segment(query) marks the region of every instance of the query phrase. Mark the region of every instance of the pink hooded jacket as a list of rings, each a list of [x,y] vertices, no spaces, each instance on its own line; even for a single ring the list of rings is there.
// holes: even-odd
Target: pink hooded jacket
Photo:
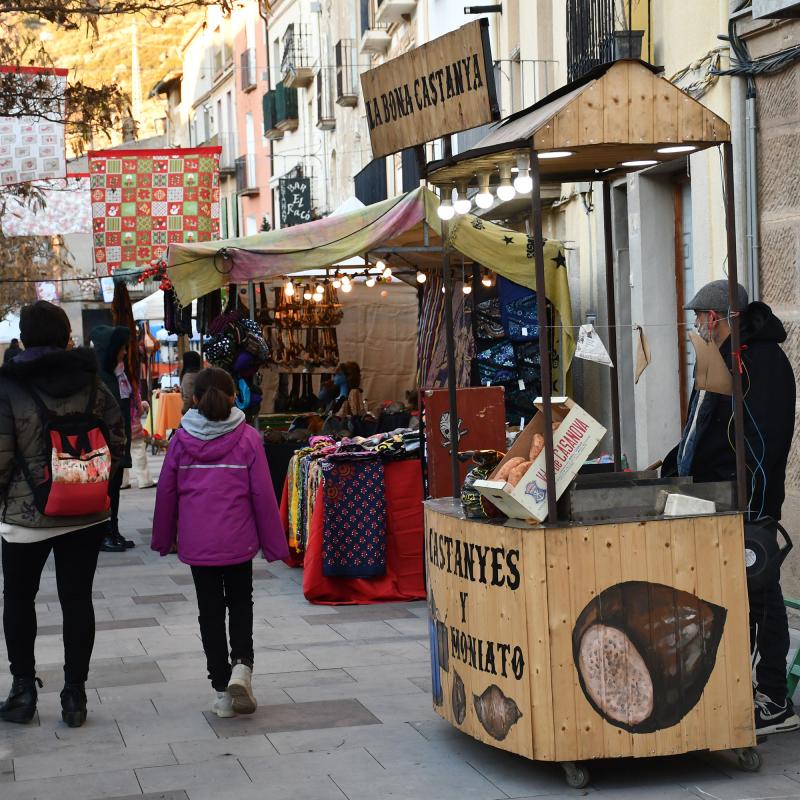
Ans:
[[[261,435],[244,421],[244,415],[234,408],[229,419],[221,422],[208,421],[194,409],[188,412],[170,444],[158,482],[151,548],[165,557],[177,540],[179,560],[193,566],[225,566],[252,560],[260,549],[268,561],[288,558],[288,549],[270,476]]]

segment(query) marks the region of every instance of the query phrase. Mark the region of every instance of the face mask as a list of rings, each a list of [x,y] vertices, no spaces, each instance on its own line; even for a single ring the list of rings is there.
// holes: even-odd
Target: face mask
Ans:
[[[711,324],[707,316],[703,319],[699,316],[698,316],[695,323],[696,330],[700,337],[706,342],[711,342],[713,338]]]

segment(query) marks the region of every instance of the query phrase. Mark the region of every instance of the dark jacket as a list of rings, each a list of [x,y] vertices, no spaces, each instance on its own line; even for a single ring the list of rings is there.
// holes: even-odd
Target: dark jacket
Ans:
[[[124,452],[124,425],[117,403],[98,379],[95,354],[88,347],[70,350],[37,348],[26,352],[0,368],[0,490],[3,502],[3,522],[32,529],[74,525],[75,528],[93,524],[107,518],[108,514],[63,518],[43,517],[34,506],[32,491],[14,459],[17,452],[26,461],[35,481],[43,480],[50,456],[45,447],[42,421],[34,400],[24,386],[28,385],[36,391],[48,407],[59,414],[86,411],[92,385],[96,387],[94,414],[105,422],[110,436],[109,445],[114,465],[118,464]]]
[[[3,358],[3,364],[7,363],[24,351],[17,345],[10,345],[5,352]]]
[[[132,466],[130,450],[131,440],[131,403],[130,398],[121,399],[118,379],[115,373],[118,352],[124,346],[128,346],[130,342],[130,332],[128,328],[123,326],[98,326],[91,331],[90,338],[96,354],[98,367],[98,375],[117,401],[125,423],[126,445],[122,465],[127,468]]]
[[[783,325],[766,304],[754,301],[742,315],[741,330],[742,348],[742,377],[744,401],[748,499],[752,519],[767,515],[780,520],[785,493],[785,472],[793,436],[795,420],[796,385],[792,367],[780,345],[788,337]],[[697,438],[691,465],[691,474],[697,482],[736,480],[732,397],[707,392],[698,419]],[[719,349],[727,365],[732,366],[730,338]],[[693,392],[690,404],[689,427],[699,393]]]

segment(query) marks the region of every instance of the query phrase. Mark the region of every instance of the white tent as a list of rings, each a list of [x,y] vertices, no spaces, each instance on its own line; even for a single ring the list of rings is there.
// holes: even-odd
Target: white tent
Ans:
[[[150,295],[132,304],[134,319],[138,321],[152,321],[164,319],[164,293],[160,288]],[[192,314],[195,318],[197,309],[197,300],[192,303]]]

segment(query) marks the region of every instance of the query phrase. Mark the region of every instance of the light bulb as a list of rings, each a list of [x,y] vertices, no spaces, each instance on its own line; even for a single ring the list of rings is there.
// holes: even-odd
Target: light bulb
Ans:
[[[307,290],[303,292],[303,299],[307,301],[312,299],[312,295],[311,291]]]
[[[383,260],[379,259],[376,263],[375,268],[378,272],[383,272],[386,266],[385,262]]]
[[[371,288],[375,286],[376,284],[376,278],[373,276],[371,276],[366,279],[365,283],[367,287]]]
[[[342,282],[338,277],[333,280],[332,284],[335,289],[339,289],[342,284]]]
[[[553,151],[536,153],[539,160],[558,159],[572,156],[574,153],[573,151],[569,151],[563,150],[561,151],[555,150]]]
[[[416,281],[420,284],[424,284],[426,282],[427,278],[426,274],[425,273],[421,271],[417,271],[416,277]]]
[[[462,290],[465,295],[469,295],[472,291],[472,286],[469,284],[465,283],[462,288]]]
[[[530,173],[530,161],[528,155],[523,153],[518,155],[517,160],[518,174],[514,181],[514,187],[517,192],[521,194],[527,194],[532,191],[533,183]]]
[[[656,160],[650,159],[642,159],[640,160],[633,160],[629,161],[621,162],[621,166],[628,167],[640,167],[651,166],[660,163]]]
[[[392,276],[392,272],[391,268],[387,265],[383,270],[382,275],[383,279],[386,280],[391,280]]]
[[[490,191],[481,192],[476,195],[475,200],[477,206],[482,209],[487,209],[491,207],[494,201],[494,198]]]
[[[656,149],[658,153],[666,154],[685,153],[691,152],[697,149],[697,147],[692,145],[677,145],[673,146],[667,146]]]
[[[284,287],[284,292],[287,297],[292,297],[295,293],[295,287],[293,281],[287,281]]]
[[[315,293],[318,294],[323,294],[324,292],[324,286],[321,284],[317,284],[315,287]]]
[[[346,275],[341,278],[342,289],[346,291],[345,287],[347,287],[351,285],[351,281],[350,276]]]
[[[346,283],[343,282],[342,286],[342,290],[344,293],[348,293],[352,291],[352,285],[349,281]]]
[[[504,202],[508,202],[514,198],[516,191],[511,180],[511,164],[504,164],[500,166],[500,181],[497,190],[497,195],[498,199]]]
[[[315,294],[313,297],[314,302],[317,303],[321,303],[323,299],[323,295],[321,294]]]
[[[457,214],[461,215],[469,213],[471,209],[472,204],[470,199],[465,196],[459,196],[454,205],[454,209]]]
[[[488,273],[485,273],[481,281],[482,285],[488,288],[492,287],[492,280]]]
[[[448,189],[444,195],[437,210],[437,214],[439,218],[446,221],[452,219],[455,213],[455,210],[452,201],[452,191]]]

